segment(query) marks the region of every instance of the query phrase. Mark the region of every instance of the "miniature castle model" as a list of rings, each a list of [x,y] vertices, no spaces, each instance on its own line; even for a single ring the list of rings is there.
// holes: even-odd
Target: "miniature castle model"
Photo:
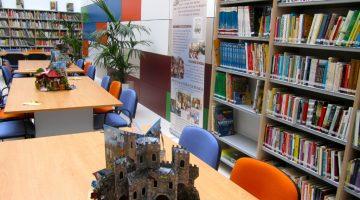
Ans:
[[[197,166],[193,166],[189,162],[190,155],[188,151],[178,146],[172,146],[172,162],[166,162],[161,160],[161,146],[157,137],[141,136],[133,133],[123,132],[118,129],[107,127],[105,129],[105,140],[106,162],[107,168],[94,173],[96,179],[93,183],[94,190],[91,196],[92,199],[106,199],[110,200],[129,199],[157,200],[166,199],[172,200],[181,199],[199,199],[199,195],[194,185],[194,181],[199,175],[199,170]]]

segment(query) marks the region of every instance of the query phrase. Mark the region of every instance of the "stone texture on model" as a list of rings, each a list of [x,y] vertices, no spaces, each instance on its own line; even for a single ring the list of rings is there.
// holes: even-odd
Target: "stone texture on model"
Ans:
[[[200,199],[194,184],[195,179],[199,176],[199,170],[197,166],[194,166],[189,163],[190,155],[188,151],[178,146],[172,146],[172,161],[168,162],[162,161],[160,157],[161,148],[158,137],[140,136],[137,134],[125,132],[118,129],[106,128],[105,133],[106,158],[107,168],[94,173],[96,180],[91,184],[94,188],[91,198],[96,199],[116,200],[123,199],[140,199],[144,200],[165,199],[173,200],[180,199]]]

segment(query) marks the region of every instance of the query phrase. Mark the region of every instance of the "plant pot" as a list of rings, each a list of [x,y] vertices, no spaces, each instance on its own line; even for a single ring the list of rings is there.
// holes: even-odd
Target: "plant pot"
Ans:
[[[127,81],[124,83],[122,83],[122,88],[125,89],[134,89],[134,81]]]

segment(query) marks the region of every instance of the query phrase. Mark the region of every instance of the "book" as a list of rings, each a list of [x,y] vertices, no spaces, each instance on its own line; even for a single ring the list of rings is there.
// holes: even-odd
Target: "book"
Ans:
[[[234,129],[233,125],[234,121],[233,113],[233,109],[224,105],[218,105],[215,107],[214,118],[214,126],[215,130],[219,136],[226,136],[233,135],[234,133]]]
[[[332,45],[348,47],[358,47],[359,45],[358,39],[360,39],[359,34],[360,24],[359,26],[360,14],[359,10],[349,10],[346,16],[342,16],[335,13],[316,13],[312,15],[311,14],[295,13],[284,14],[276,18],[275,27],[275,41],[279,42],[300,43],[304,43],[314,45],[316,44],[321,45]]]
[[[270,78],[287,82],[313,87],[332,92],[343,93],[350,95],[355,95],[359,73],[360,65],[359,60],[352,59],[350,62],[339,62],[336,58],[320,59],[309,56],[303,57],[305,56],[296,55],[286,52],[282,53],[276,53],[273,58],[273,64],[270,71]]]
[[[271,124],[267,124],[266,129],[264,143],[264,147],[277,154],[280,156],[285,157],[302,166],[314,172],[327,179],[337,182],[339,181],[339,175],[342,163],[340,162],[344,149],[334,148],[330,145],[326,145],[322,142],[316,141],[308,137],[301,133],[290,131],[283,127]]]
[[[244,42],[240,43],[226,42],[220,42],[220,66],[228,69],[237,70],[241,72],[255,75],[265,77],[265,71],[268,65],[268,61],[269,45],[261,43],[250,43]]]
[[[74,12],[74,3],[67,3],[66,6],[66,10],[69,12]]]

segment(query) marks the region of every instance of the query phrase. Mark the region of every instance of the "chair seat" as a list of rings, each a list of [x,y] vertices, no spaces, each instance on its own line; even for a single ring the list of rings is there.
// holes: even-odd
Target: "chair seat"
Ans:
[[[34,125],[30,122],[25,122],[22,120],[18,120],[16,121],[11,121],[1,122],[0,125],[0,139],[7,139],[21,137],[26,137],[24,136],[29,135],[33,136],[35,132],[35,130]]]
[[[115,109],[114,108],[113,106],[106,106],[104,107],[94,108],[94,113],[97,114],[104,114],[109,112]]]
[[[4,109],[1,109],[0,112],[0,120],[4,120],[17,119],[23,119],[25,118],[25,114],[21,113],[22,114],[8,114],[4,112]]]
[[[105,124],[113,127],[124,127],[128,126],[128,122],[119,115],[120,114],[114,113],[110,113],[108,114],[107,115],[105,120]]]

